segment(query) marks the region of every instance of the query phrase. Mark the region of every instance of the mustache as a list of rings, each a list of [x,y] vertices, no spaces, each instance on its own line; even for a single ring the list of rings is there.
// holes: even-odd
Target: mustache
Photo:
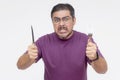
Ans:
[[[67,30],[67,27],[63,26],[59,26],[58,30]]]

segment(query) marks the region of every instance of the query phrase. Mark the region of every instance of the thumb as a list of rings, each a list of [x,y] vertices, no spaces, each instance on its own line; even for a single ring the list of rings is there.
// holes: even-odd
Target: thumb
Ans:
[[[88,38],[88,42],[92,42],[91,38]]]

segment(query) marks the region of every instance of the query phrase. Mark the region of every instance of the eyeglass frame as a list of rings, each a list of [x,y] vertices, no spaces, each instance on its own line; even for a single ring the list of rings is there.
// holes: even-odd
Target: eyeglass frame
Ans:
[[[57,17],[52,18],[53,23],[58,24],[62,21],[65,23],[66,23],[71,19],[73,18],[69,16],[66,16],[61,18]]]

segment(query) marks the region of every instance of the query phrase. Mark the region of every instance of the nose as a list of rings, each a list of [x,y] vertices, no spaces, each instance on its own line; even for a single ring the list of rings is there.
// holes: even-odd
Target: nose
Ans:
[[[64,21],[62,19],[60,22],[60,25],[64,25]]]

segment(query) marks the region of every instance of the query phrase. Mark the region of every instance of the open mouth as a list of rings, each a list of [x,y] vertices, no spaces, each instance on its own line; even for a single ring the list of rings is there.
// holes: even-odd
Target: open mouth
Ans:
[[[63,29],[58,31],[60,32],[58,33],[63,34],[67,32],[68,31]]]

